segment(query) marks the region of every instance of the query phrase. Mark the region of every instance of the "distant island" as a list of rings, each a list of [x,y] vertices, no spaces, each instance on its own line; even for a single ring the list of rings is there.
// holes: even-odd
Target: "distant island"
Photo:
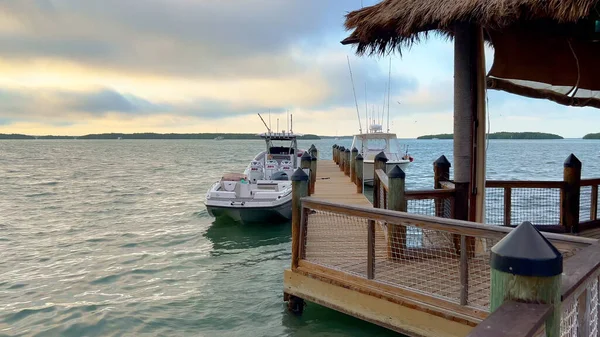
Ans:
[[[585,139],[600,139],[600,133],[589,133],[591,134],[587,134],[582,138]]]
[[[183,134],[175,133],[168,133],[164,134],[156,133],[134,133],[130,134],[124,133],[104,133],[100,134],[91,134],[79,136],[56,136],[52,135],[36,136],[20,134],[0,134],[0,139],[75,139],[214,139],[221,136],[224,139],[239,139],[243,140],[252,139],[258,139],[257,134],[243,133],[187,133]],[[297,138],[299,139],[308,140],[317,140],[322,139],[318,136],[313,134],[306,134]]]
[[[535,132],[497,132],[495,133],[490,133],[488,136],[489,139],[519,139],[523,140],[542,139],[564,139],[563,137],[555,134]],[[434,135],[426,135],[418,137],[417,139],[453,139],[453,134],[438,134]]]

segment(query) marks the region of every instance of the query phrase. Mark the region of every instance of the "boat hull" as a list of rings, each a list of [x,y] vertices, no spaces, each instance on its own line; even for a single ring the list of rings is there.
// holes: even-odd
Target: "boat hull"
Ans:
[[[256,207],[246,206],[242,207],[213,205],[208,204],[206,205],[208,213],[217,219],[227,219],[246,224],[261,224],[269,224],[289,221],[292,217],[291,200],[289,201],[277,206],[267,207]]]
[[[363,164],[363,181],[364,185],[371,187],[373,186],[374,174],[374,165],[373,161],[367,162],[365,161]],[[396,164],[404,171],[406,171],[410,163],[409,161],[404,161],[400,162],[386,162],[386,172],[389,172]]]

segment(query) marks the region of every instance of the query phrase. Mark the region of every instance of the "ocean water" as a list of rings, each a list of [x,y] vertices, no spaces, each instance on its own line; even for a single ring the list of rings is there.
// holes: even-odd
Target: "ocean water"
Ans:
[[[290,225],[241,226],[235,223],[215,223],[202,204],[206,189],[225,172],[241,172],[252,158],[264,145],[262,141],[162,140],[35,140],[22,141],[0,141],[0,336],[395,336],[391,332],[309,302],[302,317],[288,314],[283,301],[283,270],[290,265]],[[525,141],[491,140],[488,149],[488,179],[561,179],[564,159],[572,152],[583,161],[583,177],[600,177],[600,142],[579,140]],[[452,142],[445,140],[405,140],[415,161],[407,171],[407,188],[431,188],[433,181],[432,162],[443,153],[452,161]],[[313,143],[320,149],[320,158],[330,158],[332,143],[350,146],[350,140],[320,140]],[[312,142],[301,141],[300,145],[307,148]]]

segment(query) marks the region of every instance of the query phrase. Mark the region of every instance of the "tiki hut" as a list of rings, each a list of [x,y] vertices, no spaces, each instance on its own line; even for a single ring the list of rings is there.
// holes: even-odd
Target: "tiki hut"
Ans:
[[[600,62],[600,0],[384,0],[377,4],[351,12],[346,17],[345,27],[352,33],[341,43],[354,45],[359,55],[383,54],[395,51],[399,52],[432,34],[437,34],[453,39],[455,48],[454,105],[454,177],[460,211],[455,218],[476,221],[484,221],[485,161],[485,89],[496,89],[532,98],[547,99],[568,106],[588,106],[600,108],[600,67],[595,64]],[[494,48],[493,64],[489,72],[485,74],[484,42]]]

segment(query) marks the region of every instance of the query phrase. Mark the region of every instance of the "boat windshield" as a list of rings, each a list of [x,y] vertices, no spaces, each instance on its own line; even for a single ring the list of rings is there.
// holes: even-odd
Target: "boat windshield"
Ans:
[[[355,136],[353,138],[352,146],[351,144],[351,149],[354,148],[358,149],[359,152],[362,153],[364,149],[363,148],[363,143],[361,139]]]
[[[389,148],[389,141],[386,139],[369,139],[367,143],[367,149],[372,151],[375,150],[379,150],[383,151]]]

